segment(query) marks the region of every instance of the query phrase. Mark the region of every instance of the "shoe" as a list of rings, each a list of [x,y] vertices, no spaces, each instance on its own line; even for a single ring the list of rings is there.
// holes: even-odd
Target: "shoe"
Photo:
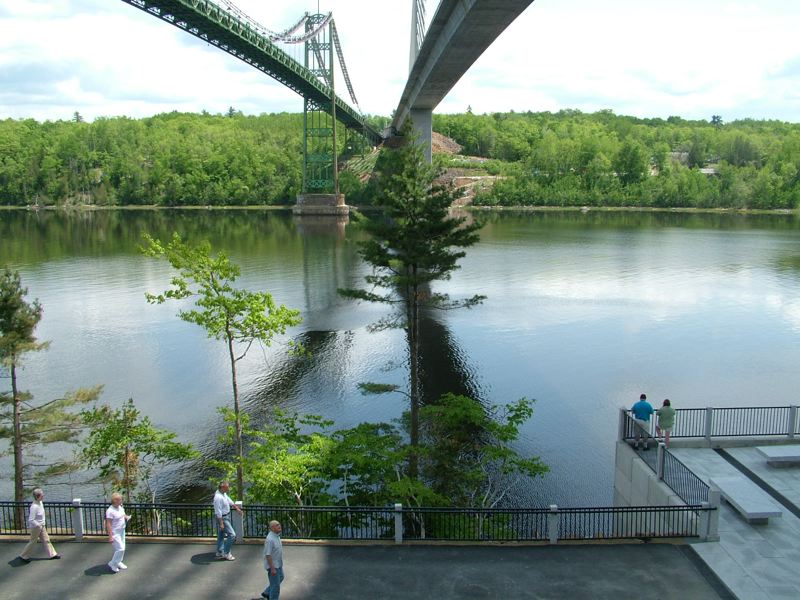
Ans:
[[[118,568],[122,570],[126,570],[128,567],[124,563],[120,562],[118,565]]]
[[[222,558],[224,556],[221,552],[217,551],[215,554],[215,558]]]
[[[31,560],[32,559],[20,556],[18,557],[22,562],[26,563],[26,564],[31,562]]]
[[[119,568],[114,566],[113,567],[111,563],[108,563],[108,566],[112,573],[117,573],[119,572]]]
[[[223,556],[223,559],[228,561],[232,561],[236,560],[234,556],[232,554],[228,554]]]
[[[50,560],[60,559],[62,558],[60,554],[57,554],[51,557],[50,556]]]

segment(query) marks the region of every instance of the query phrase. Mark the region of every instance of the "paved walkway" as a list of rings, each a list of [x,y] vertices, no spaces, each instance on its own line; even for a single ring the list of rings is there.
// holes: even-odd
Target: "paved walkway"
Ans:
[[[693,546],[697,553],[735,595],[741,600],[800,600],[800,519],[785,508],[780,518],[771,518],[766,525],[751,525],[724,502],[720,510],[719,532],[720,542],[697,544]],[[724,450],[789,501],[796,509],[800,504],[800,467],[770,467],[755,447],[739,447]],[[708,477],[743,474],[738,469],[714,450],[694,448],[673,448],[674,455],[708,484]]]
[[[338,600],[461,599],[594,599],[646,598],[650,600],[709,600],[730,597],[688,547],[663,544],[623,544],[516,547],[380,546],[312,546],[284,545],[286,579],[281,592],[281,600],[303,600],[333,598]],[[0,542],[0,596],[5,600],[52,598],[63,600],[189,599],[246,600],[259,597],[266,580],[260,557],[262,546],[253,544],[235,546],[236,562],[215,561],[213,544],[128,543],[125,560],[130,569],[112,575],[105,565],[111,554],[109,543],[57,542],[62,561],[35,560],[26,565],[15,558],[24,545],[20,542]]]

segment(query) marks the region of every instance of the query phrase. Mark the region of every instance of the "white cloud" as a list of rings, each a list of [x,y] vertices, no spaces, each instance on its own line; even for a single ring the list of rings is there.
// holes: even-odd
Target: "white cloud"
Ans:
[[[758,3],[745,0],[675,0],[657,3],[628,0],[536,0],[475,64],[440,106],[437,112],[462,112],[470,105],[475,112],[577,109],[588,111],[609,108],[622,115],[703,118],[719,113],[727,120],[745,116],[800,121],[800,37],[800,4],[792,0],[773,0]],[[302,110],[302,99],[275,81],[223,52],[129,5],[105,0],[31,0],[0,7],[0,117],[68,118],[76,109],[86,117],[124,114],[137,117],[173,110],[223,112],[231,105],[249,114]],[[351,0],[319,4],[322,12],[333,10],[351,77],[362,109],[368,113],[388,115],[395,109],[407,75],[411,0]],[[295,22],[304,11],[317,12],[317,2],[289,0],[236,0],[241,9],[271,29],[282,29]],[[437,2],[430,0],[429,19]]]

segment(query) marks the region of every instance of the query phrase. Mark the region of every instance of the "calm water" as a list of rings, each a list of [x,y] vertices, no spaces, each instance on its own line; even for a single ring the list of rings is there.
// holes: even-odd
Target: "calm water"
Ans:
[[[523,396],[536,399],[534,418],[525,426],[519,450],[541,456],[552,470],[516,496],[520,504],[600,505],[611,503],[617,407],[630,405],[643,390],[653,400],[671,397],[674,407],[780,405],[800,402],[800,222],[796,217],[630,213],[559,213],[487,214],[480,244],[469,250],[460,271],[439,288],[456,297],[485,293],[489,299],[476,309],[431,315],[426,319],[423,356],[427,396],[452,390],[471,394],[488,404],[500,404]],[[360,234],[353,227],[299,223],[282,212],[108,212],[67,214],[0,211],[0,261],[20,271],[32,298],[39,298],[45,309],[38,337],[53,341],[49,351],[29,358],[20,383],[40,398],[50,398],[76,387],[104,383],[103,400],[116,405],[131,397],[154,422],[195,443],[206,456],[219,456],[217,406],[231,402],[225,346],[175,316],[177,305],[148,306],[143,293],[164,290],[170,274],[166,264],[136,254],[142,231],[164,239],[175,230],[192,240],[209,239],[216,249],[225,249],[242,268],[241,287],[270,290],[278,302],[301,310],[305,321],[290,334],[313,350],[312,359],[289,358],[284,343],[252,351],[242,368],[242,389],[248,409],[257,419],[275,405],[334,418],[342,428],[366,420],[390,420],[405,408],[402,396],[364,397],[356,389],[360,381],[404,382],[405,340],[400,332],[368,333],[366,327],[384,314],[384,308],[340,299],[335,289],[360,285],[365,271],[354,246]],[[167,498],[192,497],[206,476],[194,470],[170,474],[162,483]],[[92,496],[78,485],[51,492],[51,497]]]

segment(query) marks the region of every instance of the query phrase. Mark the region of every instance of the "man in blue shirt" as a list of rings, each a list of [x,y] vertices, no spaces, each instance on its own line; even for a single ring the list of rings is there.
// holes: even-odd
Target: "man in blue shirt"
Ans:
[[[646,394],[642,393],[638,402],[634,404],[631,410],[636,425],[635,430],[635,448],[642,447],[643,451],[648,449],[648,441],[650,426],[650,418],[654,411],[653,407],[646,399]]]

